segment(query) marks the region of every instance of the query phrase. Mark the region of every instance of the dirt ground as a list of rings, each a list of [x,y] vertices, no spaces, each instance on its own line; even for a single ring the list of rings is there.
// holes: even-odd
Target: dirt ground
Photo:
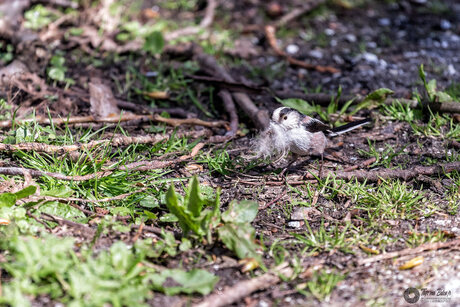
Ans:
[[[380,88],[392,89],[395,97],[412,99],[415,93],[426,99],[426,93],[418,72],[422,63],[428,79],[437,80],[437,88],[460,92],[460,4],[456,1],[366,1],[348,8],[345,1],[330,1],[276,29],[277,45],[296,60],[340,70],[333,74],[290,64],[272,48],[263,27],[272,24],[297,7],[302,7],[303,1],[242,1],[220,1],[211,28],[223,33],[207,39],[190,38],[184,42],[167,41],[161,54],[151,55],[138,44],[137,51],[113,38],[124,30],[114,30],[99,42],[87,28],[81,36],[68,36],[67,31],[72,28],[95,27],[94,11],[81,0],[76,17],[60,17],[60,22],[39,30],[25,30],[22,17],[13,32],[1,29],[2,55],[7,54],[5,45],[14,45],[13,57],[24,64],[30,74],[16,83],[2,82],[2,98],[18,108],[16,115],[20,120],[33,112],[42,117],[98,116],[91,101],[95,95],[88,84],[101,79],[118,102],[118,108],[141,114],[168,112],[172,118],[198,118],[209,121],[231,120],[218,95],[219,90],[247,93],[258,109],[271,111],[281,105],[273,93],[304,94],[320,93],[335,96],[340,87],[344,97],[363,97]],[[230,125],[208,128],[178,124],[177,133],[211,131],[197,158],[165,166],[161,179],[175,180],[196,174],[201,183],[214,189],[221,188],[222,211],[227,209],[232,200],[255,200],[260,206],[252,225],[256,231],[256,243],[264,246],[262,258],[266,268],[272,268],[280,262],[299,260],[304,269],[320,264],[320,271],[341,278],[328,292],[326,284],[319,292],[326,294],[319,299],[307,283],[313,278],[311,274],[263,287],[233,302],[232,306],[409,306],[403,295],[408,288],[451,291],[445,302],[435,301],[433,296],[422,296],[419,306],[460,306],[460,244],[403,254],[379,261],[365,262],[371,257],[421,246],[457,240],[460,235],[459,194],[459,170],[402,176],[391,179],[357,181],[330,177],[314,178],[311,174],[319,171],[321,160],[316,157],[304,157],[289,167],[284,175],[279,174],[288,162],[250,164],[241,157],[250,153],[251,143],[258,132],[254,118],[237,104],[238,131],[233,138],[222,140]],[[459,163],[458,146],[460,139],[458,114],[449,114],[441,127],[430,128],[435,118],[426,111],[417,121],[399,120],[380,107],[369,107],[349,115],[331,114],[341,122],[371,117],[373,124],[331,139],[322,169],[326,172],[405,170]],[[261,269],[244,273],[235,254],[218,241],[212,244],[199,244],[174,256],[163,256],[151,261],[168,268],[204,269],[220,278],[212,293],[217,293],[263,274]],[[107,250],[115,241],[131,242],[151,236],[148,231],[104,232],[93,242],[98,225],[88,222],[91,232],[64,224],[55,226],[51,232],[61,237],[72,236],[83,244],[94,244],[93,251]],[[203,19],[207,1],[195,1],[191,10],[169,8],[161,1],[143,1],[130,19],[142,20],[148,12],[155,12],[180,28]],[[201,46],[202,51],[215,57],[234,79],[230,82],[218,74],[211,76],[190,51],[190,40]],[[144,118],[136,118],[121,125],[130,136],[144,136],[157,132],[172,133],[172,129]],[[146,303],[152,306],[185,306],[199,303],[207,298],[199,295],[167,295],[156,292]],[[75,81],[68,86],[49,77],[50,58],[58,53],[65,59],[65,77]],[[163,228],[180,235],[178,224],[159,219],[146,221],[146,226]],[[59,302],[43,295],[30,298],[33,306],[56,306]],[[4,166],[24,166],[19,156],[3,153]],[[422,264],[403,271],[399,266],[417,256],[423,256]],[[168,99],[146,99],[146,92],[161,92],[162,85],[168,92]],[[340,242],[325,241],[314,244],[307,240],[321,233]],[[142,210],[138,202],[131,219],[119,222],[124,226],[132,225]],[[98,215],[109,209],[82,203],[86,216],[97,207]],[[33,1],[61,11],[59,1]],[[76,137],[91,124],[68,128]],[[159,159],[178,159],[189,152],[172,153]],[[132,150],[141,157],[159,157],[136,148]],[[167,213],[165,205],[151,210],[160,217]],[[150,75],[157,88],[148,88],[145,76]],[[105,131],[106,136],[121,132],[112,126]],[[31,2],[19,10],[19,17],[31,6]],[[211,77],[211,81],[197,80],[196,75]],[[95,121],[93,131],[107,124]],[[180,77],[174,76],[173,68],[185,73]],[[2,58],[4,68],[13,63]],[[159,184],[159,190],[166,191],[165,183]],[[386,192],[379,190],[382,186],[390,186]],[[383,207],[398,204],[392,210]]]

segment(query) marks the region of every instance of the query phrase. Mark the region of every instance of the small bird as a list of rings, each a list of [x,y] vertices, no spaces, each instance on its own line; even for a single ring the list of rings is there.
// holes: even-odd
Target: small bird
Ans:
[[[261,135],[256,143],[257,156],[266,158],[275,155],[280,155],[280,159],[284,157],[290,152],[296,155],[304,156],[307,155],[318,155],[322,157],[328,141],[325,135],[332,136],[336,136],[360,127],[370,122],[370,118],[354,122],[332,129],[327,125],[321,121],[301,113],[294,109],[287,107],[279,107],[273,113],[269,126]]]

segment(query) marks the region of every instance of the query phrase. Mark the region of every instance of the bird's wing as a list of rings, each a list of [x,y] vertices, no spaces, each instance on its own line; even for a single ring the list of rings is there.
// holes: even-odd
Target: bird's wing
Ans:
[[[302,120],[301,123],[305,128],[308,131],[313,133],[316,132],[324,131],[332,129],[330,127],[321,121],[310,117],[309,116],[305,116]]]

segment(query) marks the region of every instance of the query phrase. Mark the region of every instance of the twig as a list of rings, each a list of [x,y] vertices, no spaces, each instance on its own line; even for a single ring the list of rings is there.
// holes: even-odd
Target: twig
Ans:
[[[217,0],[207,0],[208,4],[206,8],[205,15],[201,22],[200,22],[199,26],[194,26],[188,27],[171,32],[165,35],[165,40],[170,41],[185,36],[193,35],[197,34],[204,29],[208,28],[212,23],[214,19],[215,12],[217,5]]]
[[[102,118],[97,118],[93,116],[79,116],[64,118],[54,118],[50,119],[45,117],[37,117],[29,119],[23,119],[14,121],[10,120],[0,121],[0,128],[8,128],[12,127],[13,123],[19,124],[29,122],[34,122],[40,124],[49,124],[53,123],[55,125],[89,123],[115,123],[138,120],[151,121],[164,123],[176,127],[182,125],[195,125],[207,127],[220,127],[224,126],[228,123],[224,121],[217,121],[209,122],[196,118],[183,119],[165,118],[157,114],[149,115],[144,115],[122,114],[124,115]]]
[[[376,160],[375,156],[370,158],[358,164],[356,164],[342,170],[344,172],[349,172],[354,170],[360,167],[366,167],[375,162]]]
[[[431,166],[416,166],[410,169],[403,170],[397,169],[384,169],[372,171],[361,170],[345,172],[346,171],[328,171],[323,176],[333,176],[337,179],[343,179],[350,180],[355,179],[359,181],[367,180],[369,182],[375,182],[382,179],[392,179],[399,178],[406,181],[415,178],[419,175],[439,175],[443,173],[449,173],[453,171],[460,171],[460,162],[453,162]],[[318,174],[309,174],[305,177],[308,179],[313,179]]]
[[[280,274],[286,278],[290,278],[294,276],[294,270],[286,263],[282,263],[273,270],[253,279],[242,281],[231,287],[227,287],[221,292],[212,294],[207,297],[200,303],[193,305],[195,307],[217,307],[229,305],[233,303],[241,301],[241,299],[256,291],[268,288],[278,283],[282,280]]]
[[[340,72],[340,70],[330,66],[326,66],[316,65],[304,62],[296,59],[292,57],[288,54],[281,50],[278,46],[276,40],[276,28],[268,24],[265,28],[265,33],[267,40],[272,48],[276,54],[285,58],[290,64],[298,66],[307,69],[312,69],[321,72],[335,73]]]
[[[284,190],[281,194],[274,199],[268,203],[260,207],[259,206],[259,211],[262,210],[263,210],[269,207],[278,201],[286,195],[287,191],[288,190]]]
[[[441,249],[448,248],[460,245],[460,239],[456,239],[456,240],[445,242],[429,243],[423,244],[415,248],[409,248],[398,251],[386,253],[369,258],[361,259],[358,261],[358,265],[363,265],[372,263],[397,257],[416,254],[426,251],[436,250]]]
[[[68,220],[62,218],[57,216],[42,212],[39,218],[49,221],[55,222],[62,226],[63,225],[67,225],[71,227],[77,228],[84,231],[81,232],[85,234],[90,234],[92,235],[95,231],[95,230],[83,224],[78,223]]]
[[[229,114],[230,118],[230,131],[227,132],[226,135],[233,136],[235,136],[237,132],[239,123],[237,114],[234,102],[231,95],[227,90],[223,89],[221,90],[220,90],[218,94],[221,98],[223,102],[225,110]]]
[[[19,151],[33,151],[38,152],[63,154],[75,151],[92,149],[92,148],[100,146],[109,145],[114,147],[125,146],[132,144],[156,144],[170,138],[168,135],[148,135],[146,136],[135,136],[137,137],[121,136],[115,137],[111,139],[97,140],[86,143],[71,145],[52,145],[41,143],[31,143],[9,144],[0,143],[0,151],[6,151],[10,152]]]
[[[26,215],[32,218],[36,221],[44,226],[47,230],[51,232],[52,230],[52,228],[48,226],[45,222],[41,220],[30,212],[28,211],[27,211]]]
[[[285,25],[291,21],[311,11],[317,7],[321,4],[325,2],[325,0],[317,0],[315,1],[310,1],[299,8],[296,8],[281,17],[274,25],[276,27],[280,27]]]
[[[264,129],[268,126],[269,122],[269,118],[268,111],[263,109],[259,110],[246,93],[237,92],[232,94],[237,103],[250,118],[259,129]],[[197,60],[201,68],[209,74],[213,76],[218,76],[222,78],[228,82],[235,82],[231,75],[222,67],[218,64],[215,58],[211,56],[195,50]]]

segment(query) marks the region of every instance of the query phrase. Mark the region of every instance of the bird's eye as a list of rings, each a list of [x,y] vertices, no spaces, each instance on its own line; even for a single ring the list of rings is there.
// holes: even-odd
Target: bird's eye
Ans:
[[[283,118],[283,120],[287,120],[287,115],[284,115]]]

